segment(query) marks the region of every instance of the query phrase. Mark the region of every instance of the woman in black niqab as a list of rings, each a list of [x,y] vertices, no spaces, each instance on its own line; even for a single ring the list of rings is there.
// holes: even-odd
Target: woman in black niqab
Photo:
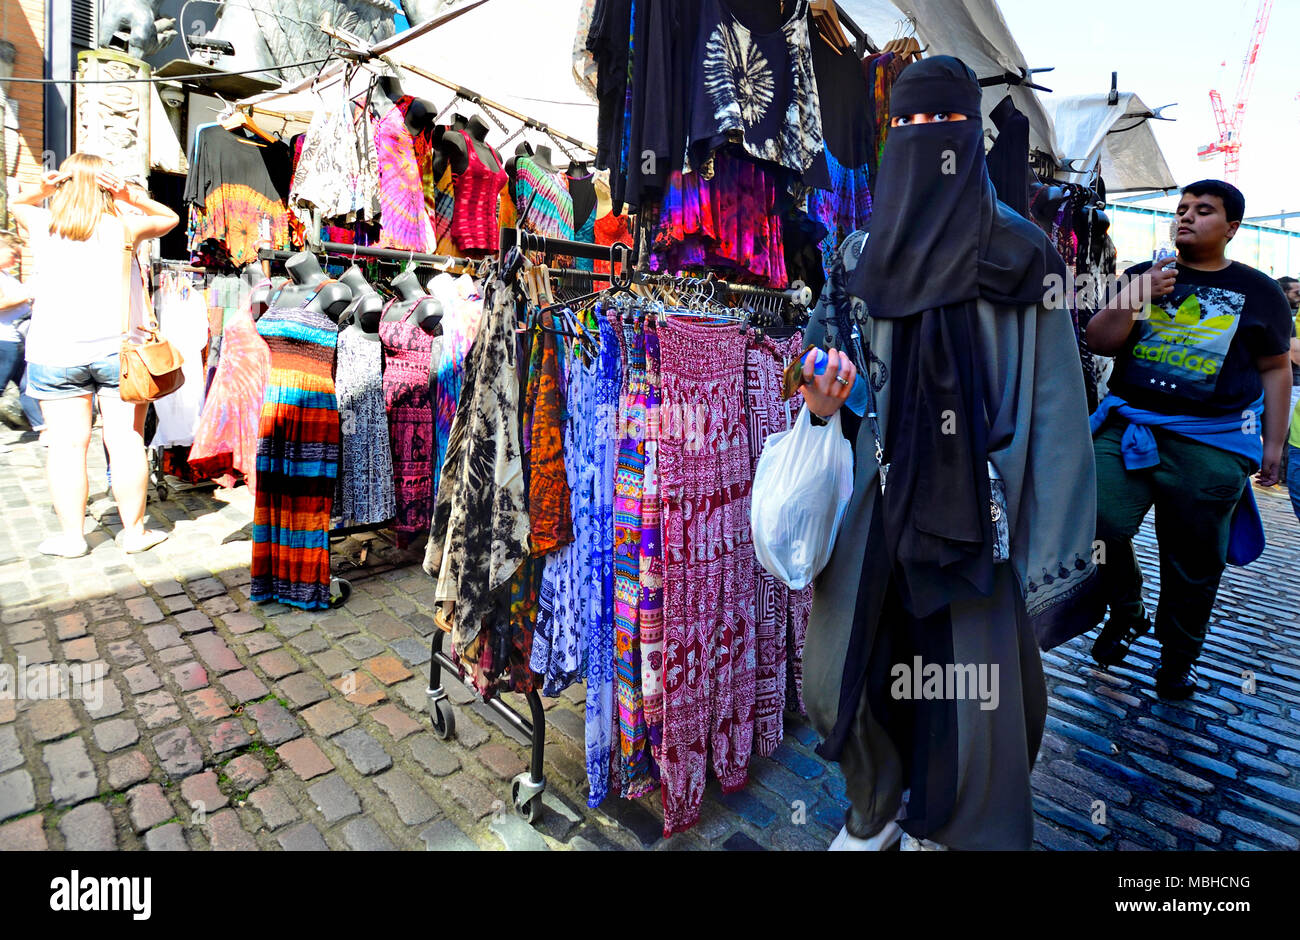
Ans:
[[[815,585],[804,664],[805,702],[816,729],[826,736],[817,753],[841,762],[852,807],[841,846],[883,843],[890,827],[955,848],[1029,848],[1033,831],[1030,776],[1045,722],[1046,692],[1039,652],[1097,623],[1075,609],[1095,587],[1086,486],[1095,481],[1082,380],[1067,369],[1078,359],[1069,312],[1044,303],[1050,276],[1064,276],[1065,265],[1039,229],[998,201],[986,168],[978,83],[968,67],[949,56],[915,62],[898,78],[890,102],[894,115],[963,115],[967,119],[897,124],[890,131],[873,192],[872,235],[847,281],[849,292],[865,300],[871,369],[860,368],[877,391],[885,484],[879,488],[869,421],[855,434],[856,487],[828,566]],[[1002,546],[993,523],[990,474],[996,465],[1005,502]]]
[[[872,231],[849,291],[865,300],[870,317],[900,320],[894,331],[893,362],[899,406],[891,409],[885,458],[891,472],[883,496],[886,535],[905,606],[916,617],[927,617],[956,598],[990,593],[993,561],[987,454],[988,415],[973,338],[976,299],[1017,306],[1041,301],[1050,275],[1065,276],[1065,265],[1042,231],[998,200],[987,172],[980,107],[981,93],[974,73],[957,58],[942,55],[913,64],[900,77],[891,94],[893,115],[960,114],[968,118],[891,127],[876,183]]]

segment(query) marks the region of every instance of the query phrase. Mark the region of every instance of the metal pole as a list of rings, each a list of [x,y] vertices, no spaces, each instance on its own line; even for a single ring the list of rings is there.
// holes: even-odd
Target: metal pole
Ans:
[[[474,103],[485,106],[514,118],[534,129],[568,142],[593,154],[597,152],[596,147],[584,141],[560,132],[549,126],[500,103],[487,98],[467,88],[419,67],[396,59],[391,59],[392,63],[414,74],[452,90],[462,97]]]

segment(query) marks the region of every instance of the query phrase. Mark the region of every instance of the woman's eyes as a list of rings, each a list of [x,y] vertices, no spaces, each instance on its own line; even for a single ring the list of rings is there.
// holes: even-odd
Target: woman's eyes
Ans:
[[[933,120],[936,122],[946,122],[949,118],[949,114],[946,112],[939,112],[934,115]]]
[[[910,118],[900,116],[895,119],[897,122],[897,126],[908,126],[911,122]]]

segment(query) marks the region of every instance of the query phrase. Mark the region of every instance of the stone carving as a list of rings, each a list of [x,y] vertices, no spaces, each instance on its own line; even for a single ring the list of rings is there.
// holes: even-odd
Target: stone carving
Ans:
[[[76,150],[102,155],[122,178],[144,183],[149,173],[149,85],[137,82],[90,83],[79,86],[76,97]],[[89,79],[137,79],[149,77],[150,69],[145,63],[131,59],[111,50],[97,50],[78,54],[78,77]]]

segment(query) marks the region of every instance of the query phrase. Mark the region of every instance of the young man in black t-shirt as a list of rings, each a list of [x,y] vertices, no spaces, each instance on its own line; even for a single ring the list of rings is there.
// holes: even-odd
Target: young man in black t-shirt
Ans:
[[[1238,189],[1222,181],[1206,180],[1185,187],[1177,211],[1177,258],[1136,265],[1125,272],[1127,282],[1089,323],[1086,337],[1093,352],[1116,356],[1109,397],[1098,410],[1110,413],[1094,434],[1098,492],[1098,536],[1106,551],[1100,569],[1111,615],[1093,647],[1093,657],[1103,665],[1116,665],[1151,624],[1141,598],[1142,577],[1130,541],[1154,504],[1161,565],[1160,599],[1154,623],[1162,654],[1155,687],[1162,698],[1187,698],[1197,689],[1195,667],[1227,557],[1231,519],[1255,469],[1262,486],[1276,483],[1290,415],[1289,306],[1279,286],[1263,272],[1226,258],[1225,250],[1244,216],[1244,199]]]

